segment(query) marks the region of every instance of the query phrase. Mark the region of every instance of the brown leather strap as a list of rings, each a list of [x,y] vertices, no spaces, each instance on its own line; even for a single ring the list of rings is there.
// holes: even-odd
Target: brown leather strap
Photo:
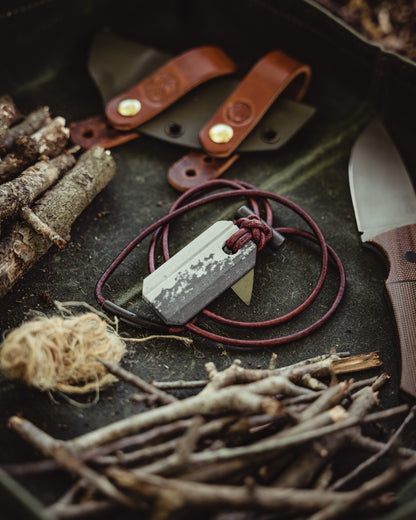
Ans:
[[[176,189],[180,191],[185,191],[190,188],[194,187],[207,181],[218,177],[234,163],[239,156],[235,154],[230,157],[224,159],[214,158],[204,153],[197,151],[191,151],[171,166],[168,172],[168,182]]]
[[[192,49],[172,59],[149,76],[127,91],[110,100],[106,107],[106,117],[114,127],[123,130],[132,130],[161,112],[188,92],[205,81],[226,74],[235,72],[236,66],[220,48],[209,46],[205,46]]]
[[[207,153],[216,157],[227,157],[235,150],[261,119],[267,110],[282,92],[286,91],[289,96],[297,100],[301,99],[305,93],[310,81],[311,71],[310,67],[301,63],[278,50],[274,50],[258,61],[216,113],[201,130],[199,136],[202,146]]]
[[[78,145],[87,150],[93,146],[99,146],[107,149],[123,144],[139,137],[139,133],[134,131],[126,132],[122,132],[113,128],[108,122],[105,117],[100,115],[81,120],[76,122],[70,123],[69,127],[70,133],[70,137],[73,143]]]

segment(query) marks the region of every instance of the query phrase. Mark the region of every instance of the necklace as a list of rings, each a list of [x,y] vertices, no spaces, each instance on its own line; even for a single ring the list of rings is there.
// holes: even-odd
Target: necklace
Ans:
[[[162,327],[170,333],[177,333],[185,330],[232,347],[246,349],[256,349],[291,342],[304,337],[322,326],[333,314],[341,301],[345,288],[345,270],[337,253],[326,241],[320,228],[310,215],[294,202],[280,195],[259,189],[249,183],[218,179],[200,185],[183,193],[173,204],[167,214],[143,230],[123,248],[100,277],[96,284],[95,293],[97,302],[108,312],[118,316],[122,321],[137,327]],[[170,259],[169,244],[169,226],[177,217],[213,201],[221,199],[235,199],[244,197],[248,201],[255,218],[240,219],[240,230],[227,241],[227,246],[235,248],[234,253],[249,240],[254,240],[259,251],[272,236],[273,231],[285,237],[296,236],[319,245],[321,260],[320,274],[312,290],[302,303],[286,314],[264,321],[241,321],[223,317],[205,308],[198,314],[182,326],[167,326],[161,322],[148,320],[115,304],[103,296],[104,285],[116,269],[137,245],[153,233],[148,253],[148,263],[150,274],[156,270],[156,247],[160,239],[165,262]],[[287,335],[263,339],[239,339],[210,331],[197,324],[200,314],[218,324],[239,329],[263,329],[285,323],[301,313],[313,303],[321,291],[327,276],[329,257],[334,261],[338,274],[338,290],[330,306],[316,321],[302,329]],[[288,227],[272,228],[273,212],[270,200],[288,208],[299,216],[309,227],[309,231]],[[264,206],[265,220],[260,217],[260,204]],[[258,223],[250,226],[248,220]]]

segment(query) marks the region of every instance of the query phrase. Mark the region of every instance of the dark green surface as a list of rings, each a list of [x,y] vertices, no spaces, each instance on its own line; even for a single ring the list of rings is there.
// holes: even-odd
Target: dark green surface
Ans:
[[[228,171],[224,178],[248,181],[260,188],[277,192],[295,201],[314,217],[327,239],[342,257],[347,275],[347,292],[335,316],[322,329],[297,342],[258,352],[236,352],[195,336],[192,348],[174,340],[158,340],[129,347],[123,365],[148,380],[195,379],[205,376],[204,363],[213,360],[219,369],[228,366],[235,357],[241,358],[244,366],[266,366],[273,350],[280,366],[330,351],[332,347],[355,354],[378,350],[391,379],[380,395],[382,404],[390,406],[398,403],[399,352],[393,317],[383,286],[387,270],[381,257],[363,246],[357,233],[349,191],[347,169],[350,148],[362,127],[376,114],[381,116],[400,149],[412,177],[416,176],[414,101],[410,95],[416,86],[415,66],[365,43],[305,1],[162,2],[90,1],[49,1],[25,13],[6,16],[7,6],[0,11],[2,49],[8,49],[3,59],[0,92],[9,92],[24,112],[46,103],[55,115],[64,115],[69,122],[100,113],[100,97],[87,72],[87,53],[94,34],[105,25],[121,36],[176,53],[198,44],[220,44],[245,70],[270,49],[279,48],[312,65],[313,80],[305,101],[318,109],[316,115],[287,146],[275,153],[243,155]],[[50,312],[43,297],[45,293],[60,301],[79,300],[95,305],[93,290],[99,275],[117,253],[136,234],[166,212],[178,194],[165,180],[169,166],[187,152],[183,149],[145,137],[112,150],[117,164],[117,176],[74,224],[71,244],[63,251],[52,249],[0,303],[0,328],[3,332],[22,323],[33,311]],[[128,400],[132,390],[122,383],[105,392],[97,406],[86,410],[51,401],[47,395],[13,382],[0,381],[1,420],[0,424],[1,464],[36,459],[32,449],[6,428],[7,417],[19,413],[58,438],[70,438],[141,409]],[[211,307],[228,316],[255,320],[282,314],[299,302],[317,278],[319,265],[317,253],[302,243],[289,239],[278,255],[265,250],[259,254],[252,305],[247,309],[230,290]],[[104,295],[133,310],[138,300],[141,280],[146,273],[145,244],[113,275]],[[213,204],[179,220],[172,230],[173,251],[221,216],[232,217],[235,204]],[[265,335],[286,335],[312,322],[325,311],[336,289],[337,279],[332,269],[325,292],[303,317]],[[39,479],[24,479],[23,483],[45,503],[51,502],[68,484],[67,477]],[[285,210],[276,210],[276,225],[297,224]],[[414,423],[403,437],[408,446],[416,447]],[[123,326],[122,331],[134,336],[138,332]]]

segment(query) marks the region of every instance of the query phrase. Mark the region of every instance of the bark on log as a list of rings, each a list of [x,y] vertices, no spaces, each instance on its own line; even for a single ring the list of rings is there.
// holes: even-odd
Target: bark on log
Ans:
[[[25,136],[16,140],[16,150],[6,155],[0,162],[0,182],[9,180],[19,174],[25,168],[32,164],[40,157],[44,156],[52,158],[62,153],[68,142],[69,136],[69,130],[65,125],[65,119],[61,117],[55,117],[50,123],[33,134],[29,137]]]
[[[46,160],[40,161],[27,169],[15,179],[0,185],[0,226],[4,219],[16,213],[18,209],[29,205],[42,193],[48,189],[62,175],[74,165],[76,161],[75,157],[70,154],[63,154],[51,160]]]
[[[34,214],[48,226],[61,236],[65,237],[69,235],[72,224],[85,208],[113,177],[115,173],[115,163],[110,153],[98,147],[94,147],[83,154],[75,165],[58,183],[45,193],[33,207]],[[33,265],[40,257],[48,251],[52,244],[49,239],[36,233],[27,223],[16,222],[7,235],[0,241],[0,297],[4,296],[12,287]]]
[[[46,237],[52,242],[60,248],[66,247],[67,241],[59,235],[51,228],[40,219],[36,215],[28,206],[20,208],[19,214],[26,223],[30,225],[33,230],[38,234]]]
[[[30,139],[37,143],[38,147],[38,153],[41,155],[45,155],[49,157],[54,157],[63,151],[68,141],[69,137],[69,128],[66,127],[66,122],[64,118],[59,116],[52,120],[49,124],[31,135]]]
[[[10,150],[13,146],[16,140],[25,136],[29,136],[51,122],[49,107],[45,106],[32,112],[20,123],[15,125],[8,129],[2,141],[0,140],[1,147],[2,147],[6,150]]]
[[[35,162],[36,162],[38,156],[37,152],[37,148],[34,142],[30,141],[29,137],[24,137],[16,141],[16,146],[14,151],[4,156],[0,161],[0,183],[7,181],[16,176],[27,167]]]
[[[10,126],[18,117],[18,111],[11,97],[7,95],[3,95],[5,96],[0,97],[0,143],[6,134]]]

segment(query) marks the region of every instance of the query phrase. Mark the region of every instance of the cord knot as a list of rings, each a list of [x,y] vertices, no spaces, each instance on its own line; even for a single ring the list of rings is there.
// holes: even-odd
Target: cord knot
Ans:
[[[273,236],[273,229],[257,215],[250,215],[248,216],[239,218],[236,222],[236,224],[240,229],[233,234],[226,242],[226,246],[233,255],[235,253],[240,249],[249,241],[252,240],[257,245],[257,249],[260,251]]]

